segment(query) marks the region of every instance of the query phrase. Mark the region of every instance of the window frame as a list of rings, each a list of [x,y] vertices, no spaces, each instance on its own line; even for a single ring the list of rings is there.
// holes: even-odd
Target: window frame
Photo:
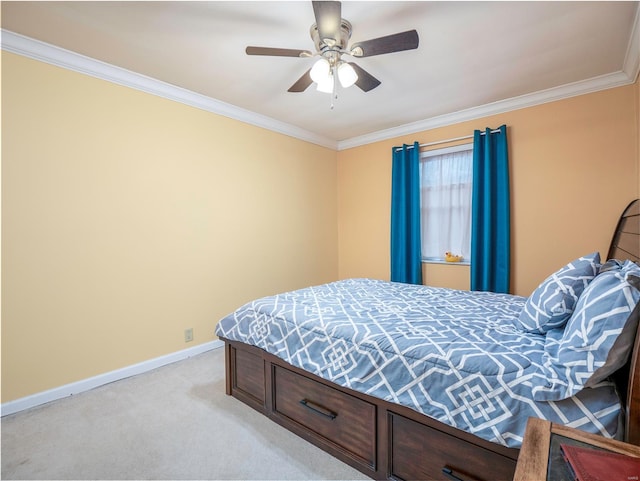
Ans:
[[[467,142],[453,146],[433,149],[420,152],[420,163],[431,157],[436,157],[452,153],[467,151],[471,151],[471,159],[473,163],[473,142]],[[426,257],[423,255],[420,261],[424,264],[435,264],[458,265],[471,266],[471,261],[467,257],[460,262],[448,262],[442,257]],[[422,200],[422,194],[423,186],[421,177],[420,182],[420,194]],[[421,220],[422,218],[422,206],[421,208]],[[473,185],[473,174],[471,181]]]

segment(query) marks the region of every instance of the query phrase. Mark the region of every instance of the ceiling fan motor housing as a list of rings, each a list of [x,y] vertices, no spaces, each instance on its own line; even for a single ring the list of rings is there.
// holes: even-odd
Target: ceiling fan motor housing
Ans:
[[[345,52],[352,33],[352,26],[350,22],[344,19],[341,19],[340,28],[336,33],[338,33],[339,38],[320,38],[316,22],[310,27],[310,34],[317,51],[324,57],[331,62],[340,57],[339,54]]]

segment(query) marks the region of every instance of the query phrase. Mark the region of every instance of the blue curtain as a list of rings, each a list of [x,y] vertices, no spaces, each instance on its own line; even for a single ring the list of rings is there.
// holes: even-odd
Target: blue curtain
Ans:
[[[510,198],[506,125],[499,127],[499,132],[491,133],[492,128],[484,131],[474,130],[473,177],[471,247],[471,277],[470,284],[471,290],[488,291],[503,293],[509,293],[510,277]]]
[[[402,148],[393,148],[392,179],[391,219],[391,281],[415,284],[422,284],[421,246],[420,205],[420,190],[419,167],[420,158],[419,143],[415,142],[412,147],[405,144]]]

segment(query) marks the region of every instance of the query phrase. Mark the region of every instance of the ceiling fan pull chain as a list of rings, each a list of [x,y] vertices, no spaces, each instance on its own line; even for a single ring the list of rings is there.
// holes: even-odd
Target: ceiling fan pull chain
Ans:
[[[335,62],[332,68],[333,90],[331,96],[331,102],[330,109],[333,110],[334,108],[334,102],[337,98],[337,85],[338,81],[337,76],[337,65]]]

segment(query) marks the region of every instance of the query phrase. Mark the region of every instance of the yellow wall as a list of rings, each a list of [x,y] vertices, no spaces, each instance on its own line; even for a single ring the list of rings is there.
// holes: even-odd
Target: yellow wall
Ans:
[[[640,75],[636,79],[636,122],[635,129],[636,127],[637,144],[636,157],[638,160],[638,189],[639,193],[638,197],[640,198]]]
[[[637,99],[639,88],[636,84],[518,110],[350,149],[338,153],[339,252],[339,278],[360,277],[389,278],[389,243],[391,167],[391,147],[415,141],[425,143],[468,135],[475,129],[494,128],[506,123],[508,130],[512,200],[512,293],[527,296],[549,274],[574,258],[595,251],[600,251],[604,258],[619,215],[626,205],[640,194],[638,119],[640,107]],[[467,267],[425,264],[425,283],[465,289],[469,287]]]
[[[312,144],[111,83],[4,52],[2,52],[2,403],[216,339],[213,332],[218,319],[252,298],[337,279],[337,235],[336,152]],[[186,345],[182,331],[193,327],[195,340]]]
[[[212,340],[216,320],[252,298],[347,277],[389,278],[389,207],[392,146],[416,140],[422,143],[470,134],[476,128],[509,125],[513,221],[513,292],[527,296],[547,274],[576,256],[599,249],[604,255],[619,213],[631,199],[640,196],[640,83],[337,152],[114,84],[4,52],[2,56],[2,403]],[[468,289],[467,266],[425,265],[425,283]],[[193,326],[195,341],[185,345],[182,331]]]

